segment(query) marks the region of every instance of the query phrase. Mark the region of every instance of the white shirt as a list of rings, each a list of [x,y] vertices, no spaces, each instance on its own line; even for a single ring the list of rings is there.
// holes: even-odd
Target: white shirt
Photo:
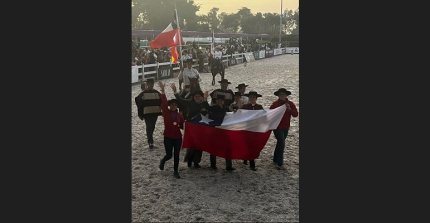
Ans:
[[[192,56],[188,54],[182,56],[182,61],[184,61],[188,59],[192,59]]]
[[[198,71],[197,70],[193,68],[189,69],[188,67],[185,67],[182,72],[178,75],[178,79],[181,80],[183,80],[184,85],[190,85],[190,81],[189,78],[198,78],[198,81],[201,82],[200,76]]]
[[[214,54],[214,58],[222,59],[222,52],[220,51],[215,51]]]
[[[240,102],[241,100],[242,104],[248,104],[249,100],[250,99],[246,96],[241,96]]]

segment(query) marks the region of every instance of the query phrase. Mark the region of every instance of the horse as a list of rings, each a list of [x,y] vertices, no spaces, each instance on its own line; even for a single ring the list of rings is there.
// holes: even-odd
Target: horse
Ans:
[[[211,69],[212,77],[213,75],[212,86],[216,85],[215,84],[215,77],[218,72],[221,76],[221,80],[225,79],[224,78],[225,72],[225,68],[224,64],[223,64],[221,59],[216,59],[212,57],[211,57],[209,61]]]

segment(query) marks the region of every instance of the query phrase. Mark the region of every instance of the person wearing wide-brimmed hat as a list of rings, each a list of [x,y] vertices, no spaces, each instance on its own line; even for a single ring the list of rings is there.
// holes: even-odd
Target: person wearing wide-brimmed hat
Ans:
[[[277,141],[276,146],[274,151],[273,162],[277,165],[277,169],[283,169],[283,160],[285,145],[285,140],[288,134],[289,129],[290,125],[291,116],[296,117],[298,116],[298,112],[296,106],[292,101],[288,100],[287,96],[291,95],[291,92],[283,88],[281,88],[275,92],[274,91],[274,95],[278,96],[278,100],[274,101],[270,107],[272,109],[285,105],[286,106],[286,110],[277,128],[278,129],[273,130],[275,137]]]
[[[233,101],[234,96],[234,92],[232,90],[228,89],[228,85],[232,83],[227,80],[228,79],[222,79],[221,81],[217,81],[220,83],[221,87],[220,89],[217,89],[210,93],[210,95],[212,99],[211,101],[211,105],[215,105],[216,104],[216,100],[215,100],[218,96],[219,95],[224,95],[225,99],[224,105],[228,108]]]
[[[137,106],[138,111],[138,115],[140,119],[145,121],[147,141],[151,150],[154,146],[153,133],[155,129],[156,122],[160,114],[161,116],[161,94],[157,90],[153,89],[154,85],[154,79],[151,78],[141,83],[142,92],[135,98],[135,102]]]
[[[192,67],[193,63],[193,59],[191,58],[190,58],[186,60],[186,67],[181,71],[180,72],[178,76],[179,82],[179,90],[183,89],[182,88],[182,84],[183,82],[185,86],[190,85],[190,78],[195,78],[199,81],[197,82],[201,82],[200,74],[199,73],[196,69]]]
[[[217,97],[212,99],[215,100],[215,105],[210,106],[209,111],[209,119],[212,119],[211,125],[221,125],[226,114],[228,110],[228,108],[225,104],[225,96],[220,94],[220,95],[215,96]],[[210,157],[210,167],[213,169],[217,169],[216,164],[216,156],[211,154]],[[225,159],[226,165],[226,170],[228,171],[232,171],[236,169],[232,167],[232,160],[230,159]]]
[[[159,86],[161,90],[161,104],[164,123],[165,128],[163,133],[164,137],[165,156],[160,160],[159,169],[164,171],[164,166],[165,162],[172,158],[172,151],[174,151],[174,178],[180,178],[178,170],[180,149],[182,142],[182,134],[180,129],[183,129],[184,119],[181,113],[179,113],[177,107],[178,103],[178,99],[172,99],[168,101],[165,94],[165,84],[159,80]]]
[[[184,107],[186,107],[185,112],[186,110],[185,116],[185,120],[190,121],[197,116],[201,114],[206,115],[209,109],[209,105],[207,102],[208,92],[203,93],[201,90],[194,91],[190,99],[185,99],[181,97],[177,91],[175,84],[172,84],[171,87],[178,102]],[[193,162],[195,168],[200,168],[199,164],[201,160],[202,154],[202,150],[197,150],[193,148],[188,148],[184,160],[190,168]]]
[[[242,106],[242,109],[247,110],[263,110],[263,106],[257,103],[256,101],[258,97],[263,97],[255,91],[250,91],[249,93],[245,94],[249,99],[249,103]],[[254,171],[256,171],[255,164],[255,160],[250,160],[250,169]],[[244,164],[247,165],[247,160],[244,160]]]
[[[215,49],[214,56],[213,54],[214,59],[216,59],[221,60],[222,58],[223,52],[222,54],[221,48],[220,46],[216,46]]]
[[[247,104],[249,99],[245,94],[246,88],[247,87],[249,86],[244,83],[242,83],[240,84],[236,87],[240,93],[241,95],[241,99],[243,104]]]

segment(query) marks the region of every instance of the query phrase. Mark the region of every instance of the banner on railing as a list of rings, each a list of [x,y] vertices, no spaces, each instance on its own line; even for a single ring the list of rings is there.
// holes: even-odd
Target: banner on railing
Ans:
[[[229,59],[229,65],[236,65],[237,63],[235,58],[233,57]]]
[[[260,52],[259,50],[259,59],[264,58],[265,58],[266,51],[265,50],[261,50]]]
[[[158,69],[158,78],[160,79],[164,79],[173,77],[173,70],[172,66],[159,66]]]
[[[281,48],[277,48],[275,49],[274,50],[274,55],[278,55],[282,54],[282,49]]]
[[[247,53],[244,54],[244,55],[246,59],[247,62],[250,62],[255,61],[254,54],[251,52]]]

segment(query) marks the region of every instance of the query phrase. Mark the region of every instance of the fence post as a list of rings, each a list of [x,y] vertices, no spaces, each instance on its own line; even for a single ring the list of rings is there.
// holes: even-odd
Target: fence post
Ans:
[[[157,61],[156,71],[156,75],[155,76],[156,80],[159,80],[159,62]]]
[[[145,77],[145,63],[142,62],[142,77],[140,79],[142,83]],[[137,70],[138,75],[137,73],[138,76],[139,74],[139,70]]]

